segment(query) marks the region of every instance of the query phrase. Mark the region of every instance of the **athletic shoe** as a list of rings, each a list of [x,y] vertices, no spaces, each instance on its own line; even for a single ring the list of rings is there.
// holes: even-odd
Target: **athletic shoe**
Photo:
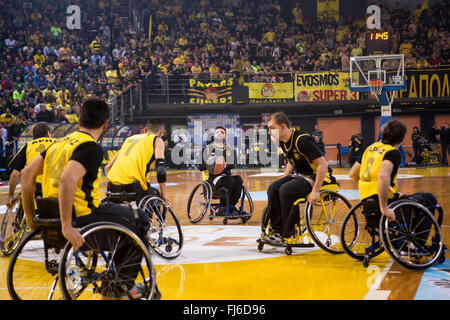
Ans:
[[[140,283],[136,283],[133,288],[128,291],[128,294],[132,297],[130,298],[136,299],[136,300],[141,298],[145,292],[146,289],[144,285]]]

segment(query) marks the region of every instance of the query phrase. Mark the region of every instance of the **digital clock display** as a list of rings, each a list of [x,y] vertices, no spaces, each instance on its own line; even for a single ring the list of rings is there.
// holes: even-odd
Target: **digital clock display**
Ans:
[[[390,52],[390,35],[388,31],[378,30],[369,30],[366,39],[366,48],[367,54],[389,54]]]

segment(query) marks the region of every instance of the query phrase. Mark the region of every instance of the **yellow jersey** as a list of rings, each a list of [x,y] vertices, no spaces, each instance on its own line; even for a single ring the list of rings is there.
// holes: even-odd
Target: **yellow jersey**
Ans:
[[[56,141],[42,154],[44,158],[43,172],[42,191],[44,198],[58,198],[58,192],[60,177],[65,167],[70,160],[74,160],[82,164],[86,170],[86,174],[78,181],[73,202],[76,217],[84,216],[89,214],[100,205],[100,197],[99,186],[101,175],[100,167],[103,157],[103,150],[94,138],[90,134],[80,131],[75,131],[67,136]]]
[[[148,185],[147,184],[149,171],[156,161],[155,156],[155,144],[157,136],[153,134],[138,134],[127,138],[124,142],[115,161],[107,175],[108,181],[115,185],[125,185],[137,182],[139,183],[143,190],[148,190]]]
[[[399,155],[401,153],[391,145],[380,142],[375,142],[366,149],[362,157],[358,185],[359,192],[361,200],[374,195],[378,195],[378,174],[382,163],[387,153],[393,151],[397,151]],[[399,163],[397,164],[393,162],[394,166],[393,175],[392,173],[388,199],[393,199],[398,190],[398,186],[396,184]]]
[[[20,172],[23,168],[27,165],[37,156],[46,150],[56,139],[45,137],[41,137],[43,138],[38,138],[31,141],[26,144],[20,149],[12,160],[9,164],[9,167],[16,170]],[[42,183],[42,177],[40,174],[36,179],[36,183]]]

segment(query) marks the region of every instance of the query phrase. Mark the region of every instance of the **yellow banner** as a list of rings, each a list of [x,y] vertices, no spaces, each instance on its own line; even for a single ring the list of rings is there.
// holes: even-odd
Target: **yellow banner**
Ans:
[[[317,73],[306,73],[296,74],[295,85],[295,102],[318,101],[335,101],[358,100],[358,93],[349,90],[349,73],[341,72],[321,72]]]
[[[249,103],[263,103],[284,102],[293,101],[293,84],[291,80],[290,82],[276,83],[271,83],[247,82],[243,84],[249,88]]]
[[[339,19],[340,12],[339,9],[339,0],[317,0],[317,18],[320,20],[326,20],[333,19],[337,22]]]

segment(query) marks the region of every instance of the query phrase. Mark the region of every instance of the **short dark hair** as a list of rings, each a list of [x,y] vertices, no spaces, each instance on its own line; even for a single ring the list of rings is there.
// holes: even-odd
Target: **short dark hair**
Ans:
[[[108,120],[110,115],[109,108],[106,102],[100,99],[87,99],[82,105],[80,109],[80,117],[79,121],[80,127],[84,127],[88,129],[97,129],[101,127]]]
[[[382,133],[382,142],[386,144],[392,145],[392,146],[400,143],[404,140],[407,130],[407,129],[404,123],[398,120],[390,120],[383,126]]]
[[[149,131],[153,133],[157,133],[160,130],[165,128],[165,124],[163,123],[161,119],[156,118],[148,121],[146,126]]]
[[[48,133],[50,132],[50,128],[46,123],[40,122],[41,123],[37,123],[33,128],[33,140],[36,139],[46,137],[48,137]]]
[[[271,115],[271,120],[275,121],[277,124],[281,126],[283,124],[284,124],[289,128],[293,127],[292,126],[292,124],[288,117],[286,113],[282,112],[276,112]]]
[[[214,131],[218,130],[216,129],[220,129],[224,130],[224,131],[226,135],[226,128],[222,126],[218,126],[216,127],[215,127]]]

